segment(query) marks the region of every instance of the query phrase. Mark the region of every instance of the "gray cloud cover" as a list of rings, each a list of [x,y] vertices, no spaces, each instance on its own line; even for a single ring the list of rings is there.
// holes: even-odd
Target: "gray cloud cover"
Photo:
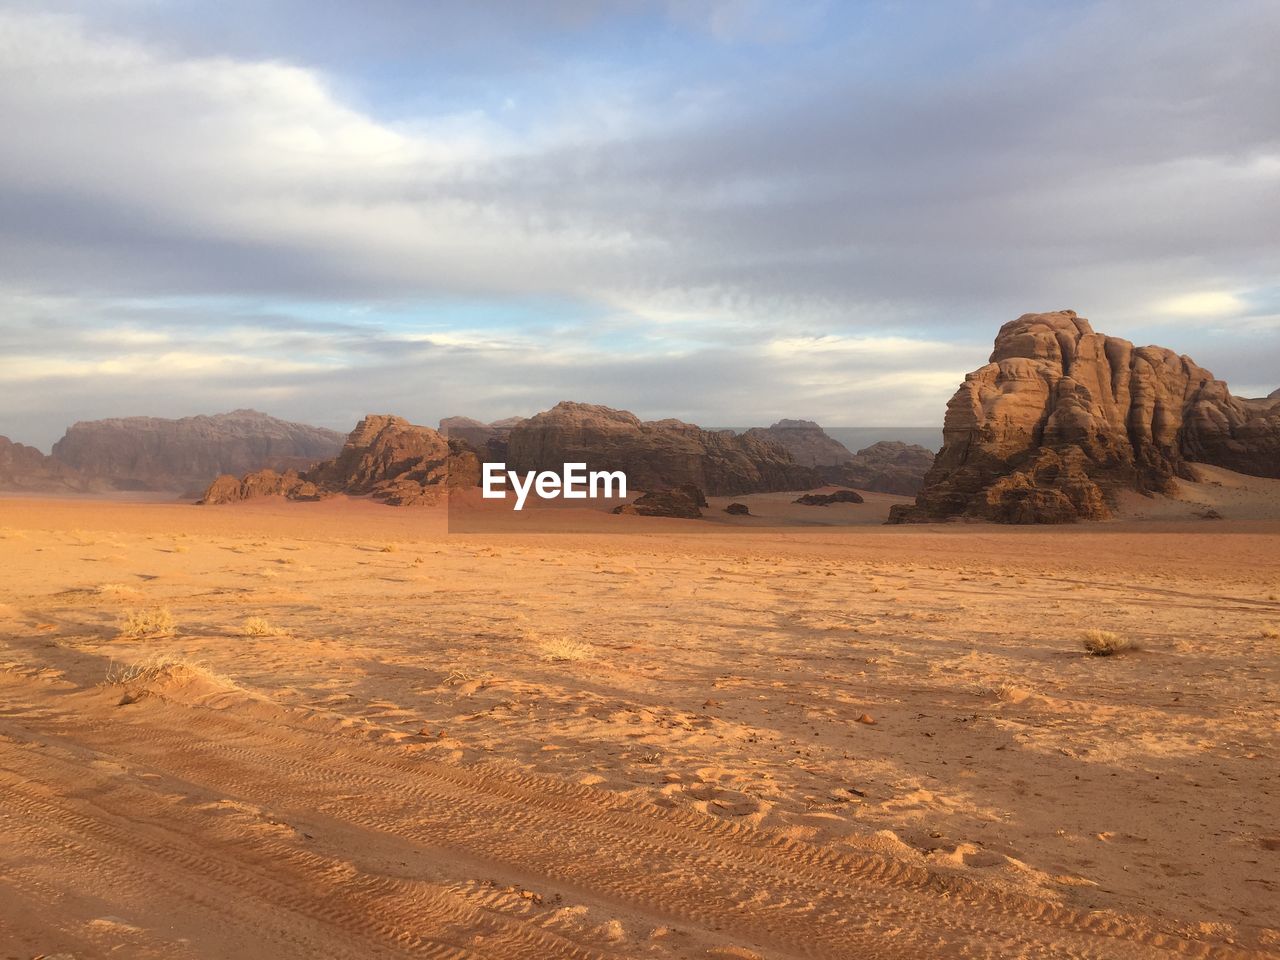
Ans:
[[[460,411],[486,417],[534,410],[567,396],[723,424],[809,414],[832,424],[935,422],[960,375],[983,360],[996,325],[1027,310],[1074,306],[1108,332],[1189,352],[1247,394],[1280,384],[1280,72],[1274,54],[1280,8],[1262,0],[1205,5],[959,3],[847,5],[740,3],[670,4],[420,5],[361,5],[233,4],[217,15],[168,3],[0,4],[0,366],[0,432],[46,445],[70,419],[131,412],[174,415],[247,405],[342,428],[367,409],[388,409],[426,420]]]

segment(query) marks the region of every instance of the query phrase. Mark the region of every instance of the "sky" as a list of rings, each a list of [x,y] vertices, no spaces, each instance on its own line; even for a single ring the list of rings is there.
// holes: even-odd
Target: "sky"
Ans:
[[[246,407],[347,431],[364,412],[394,412],[426,424],[457,413],[492,420],[575,399],[711,425],[745,426],[800,416],[834,426],[936,426],[964,373],[985,364],[997,327],[1023,313],[1074,308],[1102,332],[1187,353],[1247,397],[1280,387],[1280,3],[1270,0],[1079,2],[878,0],[520,0],[221,0],[0,0],[0,434],[47,449],[70,422],[114,415],[180,416]]]

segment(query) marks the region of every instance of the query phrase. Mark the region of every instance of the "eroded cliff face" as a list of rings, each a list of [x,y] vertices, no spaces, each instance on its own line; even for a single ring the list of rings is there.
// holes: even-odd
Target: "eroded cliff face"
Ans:
[[[783,419],[766,428],[755,427],[745,431],[745,435],[776,443],[786,449],[799,465],[811,467],[835,466],[850,461],[855,456],[852,452],[825,432],[815,421]]]
[[[253,410],[237,410],[229,413],[176,419],[133,417],[75,423],[53,447],[53,456],[84,474],[122,489],[183,491],[203,488],[215,475],[271,468],[278,470],[304,469],[319,460],[331,457],[342,447],[342,435],[330,430],[281,420]]]
[[[459,442],[451,443],[434,430],[391,415],[367,415],[352,431],[338,456],[303,472],[291,471],[281,474],[273,470],[256,471],[238,479],[233,475],[220,476],[205,492],[202,502],[210,504],[232,502],[262,496],[278,495],[297,500],[317,499],[331,494],[366,495],[393,505],[410,505],[436,502],[448,486],[475,486],[479,481],[479,463],[474,454]]]
[[[55,458],[44,454],[36,448],[12,441],[0,435],[0,490],[31,492],[87,492],[104,490],[106,486]]]
[[[629,490],[650,492],[673,489],[689,483],[711,496],[731,496],[759,492],[810,489],[823,483],[815,470],[797,463],[786,449],[770,440],[725,430],[711,431],[674,419],[645,422],[630,413],[598,405],[566,402],[515,425],[508,438],[508,468],[519,471],[540,470],[560,471],[566,462],[584,462],[590,470],[622,470],[627,474]]]
[[[1260,476],[1280,477],[1280,404],[1266,406],[1233,398],[1226,385],[1190,359],[1160,347],[1135,347],[1128,341],[1095,333],[1087,320],[1069,310],[1023,316],[1001,327],[989,364],[969,374],[947,406],[943,443],[914,506],[894,508],[892,522],[946,519],[960,516],[1014,523],[1054,523],[1109,517],[1113,493],[1122,487],[1146,493],[1169,492],[1189,461],[1201,461]]]

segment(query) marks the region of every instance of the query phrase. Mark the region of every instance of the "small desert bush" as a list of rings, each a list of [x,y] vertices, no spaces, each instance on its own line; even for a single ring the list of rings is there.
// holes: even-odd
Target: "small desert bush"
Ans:
[[[539,644],[542,660],[549,662],[575,662],[589,659],[592,654],[592,648],[588,644],[565,637],[543,639]]]
[[[394,543],[387,543],[381,548],[381,552],[386,553],[393,553],[398,551],[398,546]]]
[[[246,619],[242,626],[242,631],[245,635],[254,637],[277,636],[282,632],[263,617],[254,616]]]
[[[1088,654],[1094,656],[1111,656],[1125,651],[1138,649],[1137,644],[1129,638],[1110,631],[1098,629],[1085,630],[1082,636],[1082,645]]]
[[[1264,639],[1276,639],[1280,638],[1280,628],[1270,627],[1266,627],[1261,630],[1261,637]]]
[[[216,686],[231,688],[235,686],[234,681],[213,672],[200,663],[173,656],[156,656],[131,664],[111,664],[107,670],[105,681],[108,685],[125,686],[144,686],[169,683],[182,684],[201,679]]]
[[[176,629],[176,622],[170,610],[166,607],[152,607],[139,610],[128,610],[122,619],[120,627],[121,635],[132,638],[172,635]]]

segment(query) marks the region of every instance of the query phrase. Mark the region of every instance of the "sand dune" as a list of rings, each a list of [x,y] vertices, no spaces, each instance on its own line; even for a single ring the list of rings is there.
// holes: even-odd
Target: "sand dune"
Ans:
[[[444,510],[398,510],[358,501],[231,506],[0,500],[0,825],[0,939],[6,956],[144,957],[1234,957],[1280,951],[1275,775],[1280,725],[1280,521],[1166,521],[1045,530],[976,525],[771,527],[558,514],[565,533],[449,535]],[[1092,627],[1134,639],[1141,649],[1109,659],[1083,656],[1080,635]],[[791,506],[772,494],[752,510],[789,518]],[[875,501],[843,510],[888,511]]]

